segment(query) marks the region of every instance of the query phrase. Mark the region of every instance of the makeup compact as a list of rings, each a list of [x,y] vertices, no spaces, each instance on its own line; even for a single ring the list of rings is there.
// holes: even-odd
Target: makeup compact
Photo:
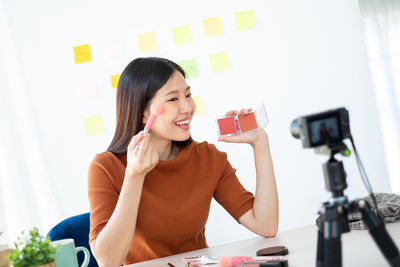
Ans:
[[[228,136],[238,134],[249,131],[259,128],[264,128],[268,124],[268,120],[264,104],[261,104],[255,108],[252,108],[250,113],[243,115],[237,115],[224,117],[220,117],[216,119],[216,123],[218,131],[219,136]]]

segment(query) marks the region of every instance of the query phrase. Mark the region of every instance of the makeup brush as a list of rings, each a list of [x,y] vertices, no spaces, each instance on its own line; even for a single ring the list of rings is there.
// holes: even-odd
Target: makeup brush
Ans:
[[[151,127],[158,115],[162,114],[164,112],[164,108],[163,107],[160,103],[156,102],[150,106],[150,114],[149,119],[148,119],[144,128],[142,137],[136,146],[134,152],[135,150],[135,154],[138,151],[143,137],[144,136],[148,133]]]
[[[150,115],[148,120],[144,128],[144,134],[147,134],[155,120],[157,116],[163,113],[164,112],[164,108],[163,107],[160,103],[156,102],[152,104],[150,108]]]
[[[267,256],[261,257],[241,256],[229,257],[223,256],[218,258],[218,266],[223,267],[231,267],[240,265],[241,266],[248,266],[245,264],[254,264],[250,266],[259,266],[255,264],[261,264],[260,265],[261,267],[263,263],[265,263],[273,261],[284,261],[284,258],[281,256]],[[283,265],[275,265],[278,266],[285,266]]]

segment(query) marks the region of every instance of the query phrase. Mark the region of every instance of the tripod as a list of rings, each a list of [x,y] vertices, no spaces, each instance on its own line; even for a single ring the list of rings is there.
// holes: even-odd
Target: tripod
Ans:
[[[346,176],[342,162],[335,159],[334,155],[341,150],[330,150],[330,158],[327,162],[323,164],[323,170],[325,179],[326,189],[332,193],[332,197],[328,201],[323,203],[320,213],[322,219],[319,221],[319,225],[317,249],[317,267],[342,267],[341,234],[351,231],[348,225],[348,213],[361,212],[363,220],[369,230],[371,236],[390,265],[394,267],[400,267],[400,258],[399,251],[392,239],[387,232],[384,224],[380,218],[372,209],[369,203],[364,200],[360,199],[349,201],[343,192],[346,187],[347,189]]]

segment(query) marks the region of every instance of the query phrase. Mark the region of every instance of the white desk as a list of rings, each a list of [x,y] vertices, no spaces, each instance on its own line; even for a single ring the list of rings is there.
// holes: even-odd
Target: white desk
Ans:
[[[205,255],[212,257],[225,256],[255,256],[257,250],[265,247],[281,245],[287,246],[289,250],[289,254],[285,256],[288,260],[289,266],[294,267],[315,266],[316,257],[317,235],[317,226],[309,226],[279,233],[275,238],[255,238],[224,245],[189,252],[130,265],[130,267],[141,266],[167,267],[169,262],[178,267],[184,266],[181,258]],[[370,236],[368,231],[364,230],[354,230],[350,232],[342,235],[342,252],[343,266],[352,267],[362,267],[377,266],[375,267],[389,266],[373,240]],[[400,222],[385,225],[388,231],[398,248],[400,248]],[[216,265],[206,265],[211,267]]]

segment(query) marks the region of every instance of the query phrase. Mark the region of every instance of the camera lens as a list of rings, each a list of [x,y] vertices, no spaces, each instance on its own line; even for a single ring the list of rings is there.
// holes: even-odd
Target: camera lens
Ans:
[[[295,138],[299,139],[300,137],[300,129],[297,119],[295,119],[291,124],[290,128],[292,136]]]

